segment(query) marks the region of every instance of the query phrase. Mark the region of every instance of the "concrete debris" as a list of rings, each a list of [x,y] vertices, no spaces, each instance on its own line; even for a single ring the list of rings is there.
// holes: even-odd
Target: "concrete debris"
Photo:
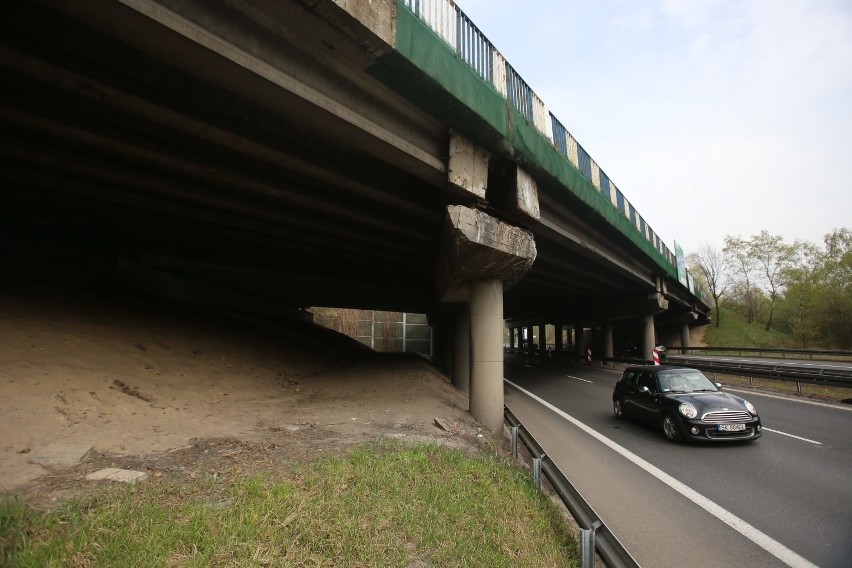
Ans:
[[[65,466],[78,464],[92,448],[92,445],[80,444],[54,444],[44,448],[31,456],[29,459],[30,463],[42,465],[60,465]]]
[[[143,472],[124,469],[112,468],[106,468],[87,475],[86,479],[91,481],[106,480],[127,483],[133,483],[144,480],[149,476]]]

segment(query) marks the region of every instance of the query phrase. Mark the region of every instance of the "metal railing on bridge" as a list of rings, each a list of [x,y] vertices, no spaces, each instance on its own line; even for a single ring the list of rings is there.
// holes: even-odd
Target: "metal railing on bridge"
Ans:
[[[452,0],[401,0],[402,4],[410,10],[453,48],[457,55],[462,59],[484,80],[492,84],[530,124],[534,125],[573,166],[600,192],[673,267],[677,269],[677,256],[664,243],[611,180],[529,86],[486,37]],[[691,276],[686,276],[687,287],[698,297],[704,299],[706,294],[696,287]]]

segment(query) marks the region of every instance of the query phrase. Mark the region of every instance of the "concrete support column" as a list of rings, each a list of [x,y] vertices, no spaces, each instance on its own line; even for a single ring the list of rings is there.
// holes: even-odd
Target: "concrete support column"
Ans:
[[[585,340],[583,328],[583,324],[575,324],[575,353],[577,357],[580,361],[584,360],[585,356]]]
[[[642,340],[642,359],[651,361],[653,358],[653,350],[655,346],[655,340],[654,315],[648,315],[646,316],[642,316],[641,324]]]
[[[459,304],[454,313],[454,340],[452,381],[454,386],[465,394],[469,394],[470,380],[470,334],[471,336],[470,307],[468,303]]]
[[[612,322],[608,320],[604,322],[602,331],[603,335],[603,349],[604,351],[603,356],[607,358],[612,358],[614,353],[613,344]],[[614,364],[611,362],[607,362],[606,365],[611,367]]]
[[[563,345],[563,329],[562,324],[554,324],[555,334],[555,350],[557,354],[561,353]]]
[[[547,351],[546,336],[546,324],[541,324],[537,327],[539,327],[539,351],[540,355],[545,356]]]
[[[527,341],[526,352],[529,356],[534,354],[534,330],[533,326],[527,326]]]
[[[470,413],[486,427],[495,432],[502,431],[504,398],[503,393],[503,351],[502,347],[503,327],[503,281],[495,279],[471,280],[470,287]]]
[[[688,323],[682,323],[680,331],[681,339],[681,343],[682,353],[686,353],[686,349],[690,348],[690,340],[689,327]]]

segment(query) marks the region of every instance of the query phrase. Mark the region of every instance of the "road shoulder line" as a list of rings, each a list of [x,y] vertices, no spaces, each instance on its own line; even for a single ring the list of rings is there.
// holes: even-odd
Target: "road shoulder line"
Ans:
[[[815,565],[738,517],[653,465],[572,416],[516,384],[504,378],[505,382],[557,414],[634,464],[676,491],[750,540],[789,566],[796,568],[817,568]]]

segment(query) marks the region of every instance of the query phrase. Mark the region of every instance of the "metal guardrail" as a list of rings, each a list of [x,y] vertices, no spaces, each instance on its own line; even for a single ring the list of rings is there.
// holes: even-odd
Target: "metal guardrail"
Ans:
[[[669,353],[669,357],[662,363],[667,365],[693,368],[708,372],[749,377],[796,382],[798,392],[802,392],[801,383],[846,388],[852,388],[852,366],[844,368],[811,365],[805,366],[790,362],[779,363],[775,361],[758,362],[752,361],[714,361],[710,359],[692,359],[679,361],[676,356]],[[625,357],[605,357],[595,356],[594,361],[601,363],[620,363],[628,365],[653,365],[654,361]],[[506,347],[505,352],[537,356],[542,355],[538,349],[532,353]],[[581,357],[569,350],[563,351],[563,355],[577,358]],[[817,353],[846,354],[841,351],[831,352],[821,351]],[[548,355],[553,355],[554,351],[547,351]],[[705,348],[690,348],[688,350],[696,350]],[[717,350],[720,348],[706,348],[708,350]],[[728,350],[737,350],[741,348],[729,348]],[[742,348],[745,352],[752,348]],[[753,351],[761,351],[756,347]],[[675,348],[668,348],[670,352]]]
[[[518,458],[518,439],[522,441],[532,456],[533,480],[537,488],[541,490],[541,474],[544,474],[581,529],[581,552],[583,568],[594,568],[595,551],[609,568],[639,568],[639,564],[629,553],[588,503],[549,457],[531,433],[522,425],[509,408],[504,405],[504,417],[510,428],[512,439],[512,456]]]
[[[743,361],[715,361],[707,359],[680,361],[669,356],[666,365],[695,368],[707,372],[771,379],[796,382],[800,393],[802,383],[839,387],[852,388],[852,367],[843,368],[821,367],[811,367],[787,363]]]
[[[676,355],[670,355],[663,363],[667,365],[693,368],[706,372],[785,381],[796,383],[798,392],[802,392],[802,383],[845,388],[852,388],[852,366],[845,368],[810,366],[804,366],[793,363],[780,363],[773,361],[762,362],[748,361],[715,361],[711,359],[700,359],[678,360]],[[652,361],[617,357],[611,358],[595,358],[603,362],[611,362],[624,363],[630,365],[652,365]]]
[[[784,358],[789,355],[798,355],[807,356],[809,359],[831,357],[844,357],[852,361],[852,351],[828,350],[817,350],[797,349],[775,348],[723,347],[690,347],[684,348],[677,346],[667,348],[670,350],[684,354],[689,354],[694,351],[703,352],[709,352],[723,354],[727,352],[741,354],[746,353],[770,353],[779,355]]]

